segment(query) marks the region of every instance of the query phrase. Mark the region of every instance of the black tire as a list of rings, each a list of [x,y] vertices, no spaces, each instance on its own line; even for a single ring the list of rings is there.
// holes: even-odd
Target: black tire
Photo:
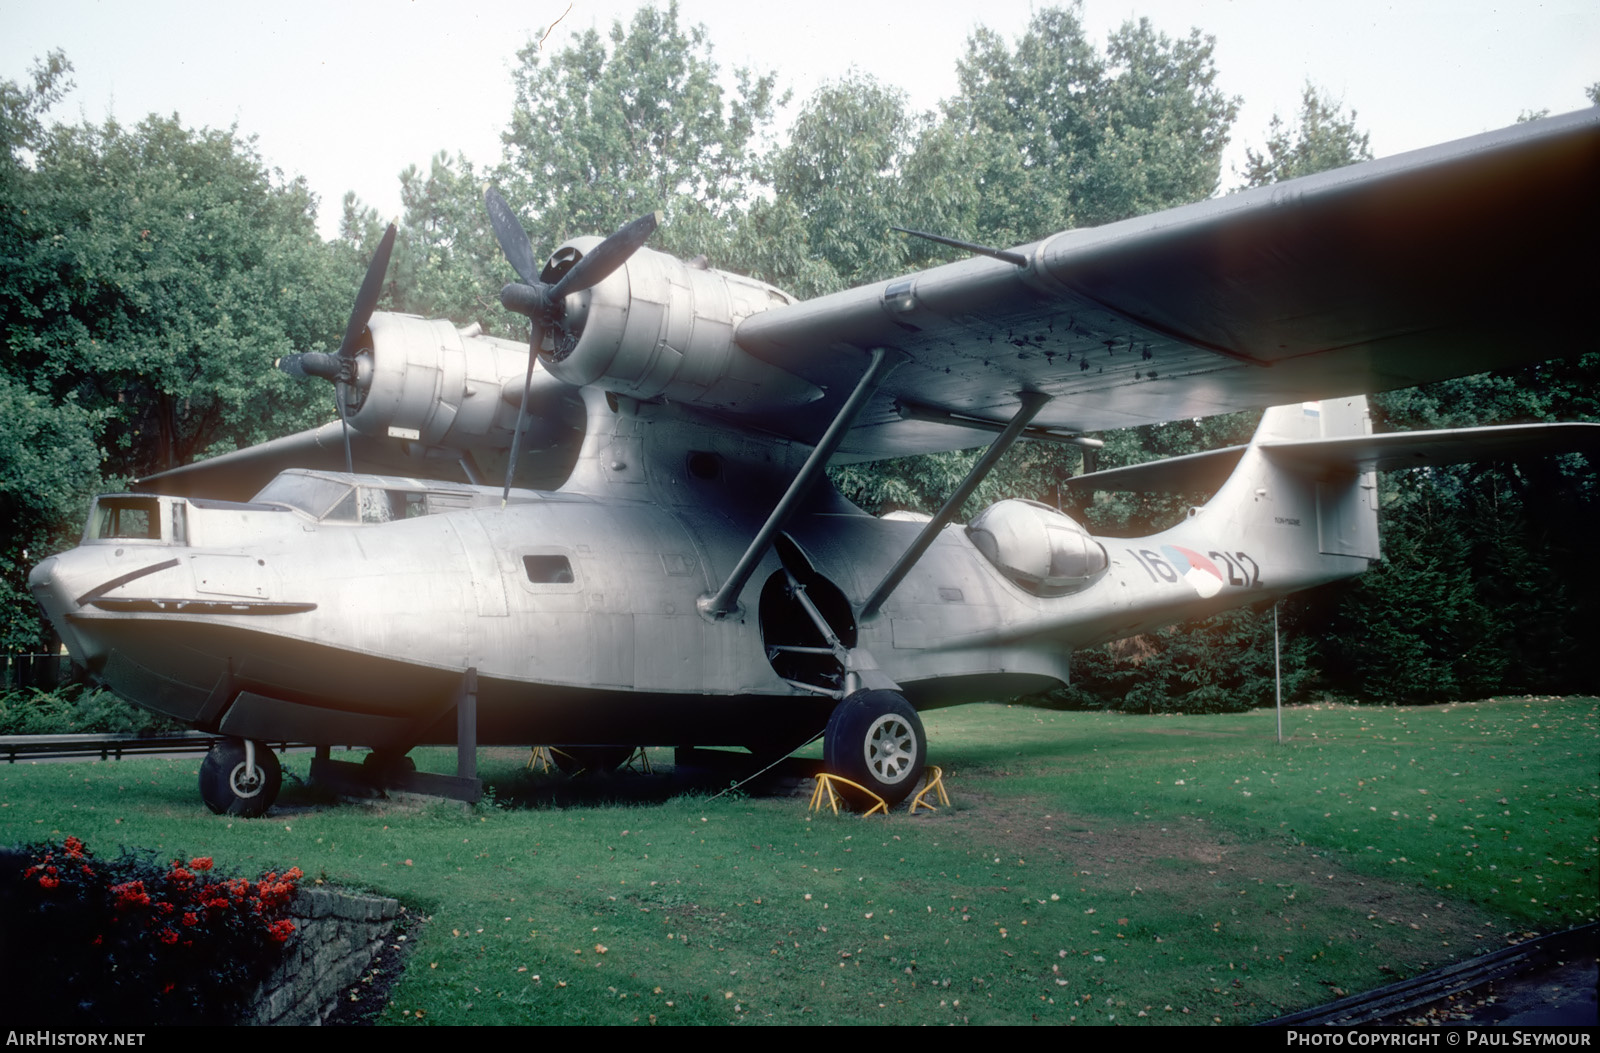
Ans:
[[[230,738],[215,743],[205,757],[199,772],[199,785],[202,798],[213,813],[248,818],[259,817],[269,809],[275,800],[282,783],[281,765],[275,753],[263,743],[255,744],[255,769],[245,771],[246,750],[242,740]]]
[[[552,747],[551,751],[557,766],[563,773],[571,777],[608,775],[613,772],[631,757],[634,751],[632,747],[597,746],[567,746],[563,747]]]
[[[921,779],[926,762],[926,736],[917,712],[901,694],[886,690],[862,690],[846,698],[835,709],[825,730],[824,757],[826,770],[867,787],[893,805],[904,799]]]

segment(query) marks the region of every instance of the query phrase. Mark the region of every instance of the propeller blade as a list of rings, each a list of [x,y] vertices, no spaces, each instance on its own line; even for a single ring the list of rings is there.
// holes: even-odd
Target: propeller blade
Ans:
[[[536,263],[530,239],[513,212],[498,191],[491,186],[485,190],[485,203],[493,230],[504,256],[527,285],[537,285],[539,270]]]
[[[382,286],[396,236],[396,225],[390,223],[369,266],[360,289],[342,341],[338,353],[342,358],[352,355],[362,332],[366,328],[382,291]]]
[[[344,404],[344,384],[335,381],[335,393],[336,409],[342,425],[342,433],[347,473],[353,474],[353,460],[350,441],[350,425]]]
[[[315,376],[330,380],[336,380],[340,369],[338,360],[333,356],[319,352],[293,354],[277,359],[274,365],[284,372],[299,379],[304,379]]]
[[[502,508],[506,507],[513,478],[518,454],[522,442],[531,402],[532,380],[538,349],[542,336],[540,328],[536,319],[530,319],[532,323],[526,375],[511,447],[508,453],[507,466],[502,495]]]
[[[608,237],[578,261],[549,291],[550,302],[557,302],[564,296],[596,286],[624,263],[657,230],[660,212],[653,212],[626,225]]]

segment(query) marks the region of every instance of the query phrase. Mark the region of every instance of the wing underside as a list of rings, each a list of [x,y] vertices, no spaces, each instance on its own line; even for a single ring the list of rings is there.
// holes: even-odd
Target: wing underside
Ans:
[[[1088,230],[1066,232],[1017,249],[1027,267],[981,257],[755,315],[735,336],[746,350],[827,390],[824,403],[763,418],[763,427],[789,437],[814,441],[863,369],[864,350],[882,345],[907,354],[859,418],[838,454],[841,459],[868,459],[979,445],[987,433],[926,420],[943,412],[1002,422],[1015,413],[1021,389],[1053,396],[1033,426],[1070,432],[1099,431],[1309,399],[1391,389],[1588,351],[1597,346],[1589,305],[1600,288],[1600,194],[1600,113],[1598,108]]]

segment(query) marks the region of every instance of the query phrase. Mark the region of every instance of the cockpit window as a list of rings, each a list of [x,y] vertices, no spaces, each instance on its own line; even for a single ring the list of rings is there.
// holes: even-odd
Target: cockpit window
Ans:
[[[297,509],[316,519],[335,518],[353,522],[356,518],[352,487],[348,483],[290,472],[280,475],[259,492],[253,500],[260,503],[280,504]],[[329,516],[330,511],[345,498],[349,498],[349,509],[340,507],[340,516]]]
[[[396,520],[413,518],[429,514],[428,494],[424,492],[365,487],[359,489],[360,522],[365,523],[385,523]]]
[[[415,489],[396,484],[402,480],[362,480],[355,483],[300,471],[288,471],[278,476],[254,497],[252,502],[296,509],[321,522],[370,525],[415,518],[473,506],[474,496],[471,490],[439,489]]]
[[[118,538],[159,540],[161,536],[161,522],[158,498],[153,497],[121,496],[98,498],[94,515],[89,525],[89,540]]]

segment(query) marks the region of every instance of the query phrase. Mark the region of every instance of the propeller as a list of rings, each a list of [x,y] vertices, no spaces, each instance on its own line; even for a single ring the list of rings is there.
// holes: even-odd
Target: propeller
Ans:
[[[286,356],[275,361],[276,367],[296,378],[318,377],[334,382],[336,391],[336,409],[342,423],[347,471],[353,473],[347,405],[347,389],[354,386],[358,378],[357,349],[377,304],[397,233],[396,224],[390,223],[369,265],[358,293],[341,344],[335,353],[309,352]]]
[[[564,297],[596,286],[625,263],[649,238],[659,225],[659,213],[652,213],[626,224],[580,258],[553,284],[541,281],[529,236],[499,192],[491,186],[485,190],[485,203],[493,230],[504,255],[523,282],[504,285],[500,298],[505,309],[527,316],[531,324],[530,345],[524,389],[508,460],[501,505],[506,504],[523,435],[530,401],[535,360],[546,332],[557,327],[564,314]]]

